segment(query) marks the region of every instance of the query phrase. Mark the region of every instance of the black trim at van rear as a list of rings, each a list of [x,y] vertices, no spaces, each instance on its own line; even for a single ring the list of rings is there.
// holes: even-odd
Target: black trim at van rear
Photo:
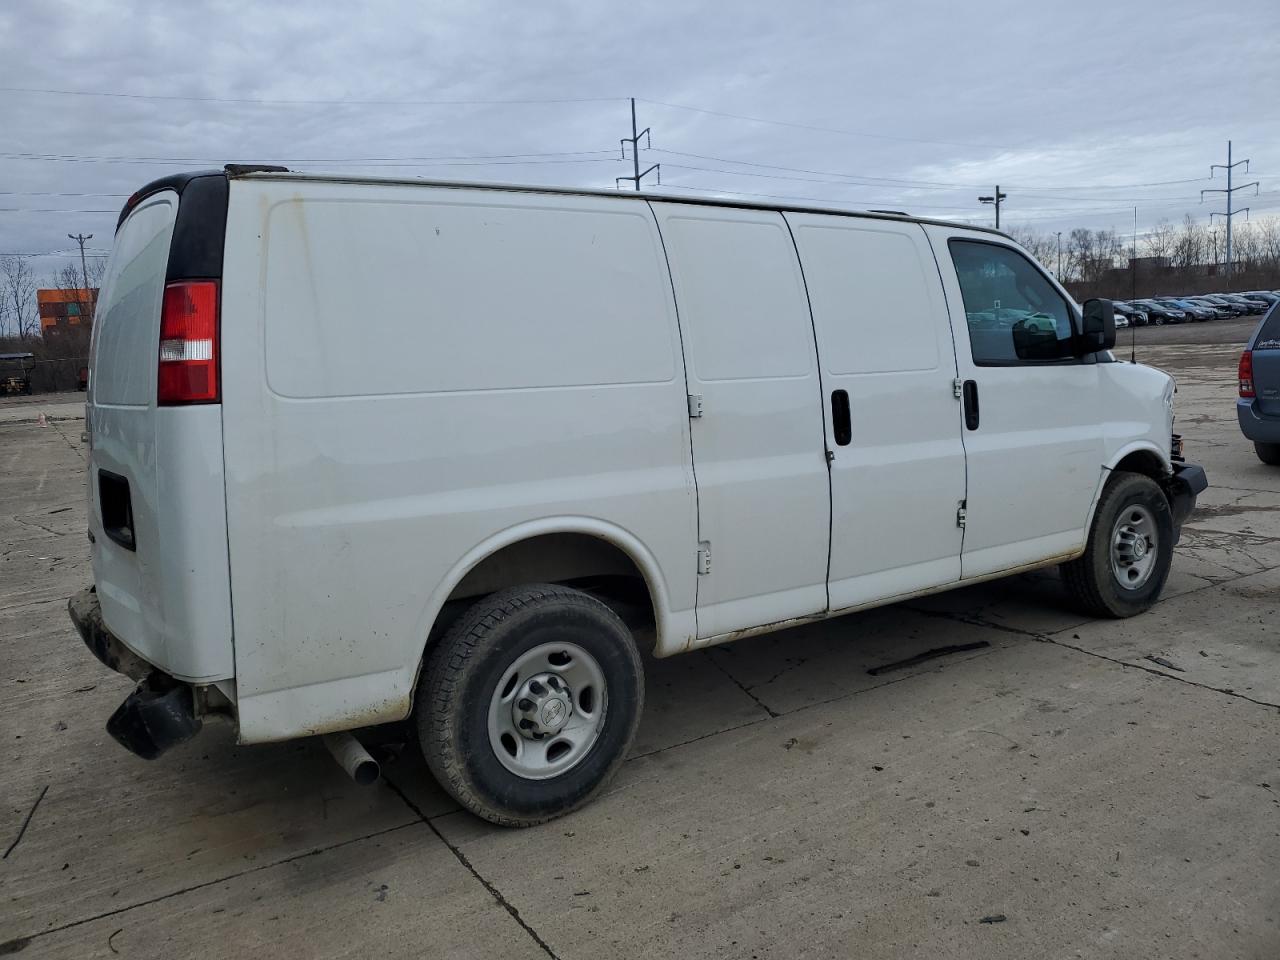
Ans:
[[[166,271],[166,282],[195,279],[221,279],[229,190],[228,175],[220,170],[171,176],[153,181],[131,196],[121,213],[116,230],[143,199],[162,191],[171,190],[179,194],[179,203],[171,240]]]
[[[144,199],[161,191],[171,190],[178,194],[180,200],[171,242],[165,282],[199,279],[221,279],[228,204],[229,181],[231,177],[258,172],[288,172],[286,167],[258,164],[229,164],[222,170],[176,174],[152,181],[129,197],[118,218],[116,232],[136,206]]]

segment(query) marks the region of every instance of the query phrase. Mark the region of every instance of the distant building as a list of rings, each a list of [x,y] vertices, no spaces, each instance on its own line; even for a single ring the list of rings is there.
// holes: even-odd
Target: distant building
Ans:
[[[1155,271],[1168,269],[1170,265],[1169,257],[1145,256],[1146,257],[1129,258],[1129,265],[1128,269],[1135,269],[1139,271]]]
[[[75,328],[91,329],[99,288],[76,288],[72,289],[37,289],[37,301],[40,318],[42,335],[46,341],[59,338]]]

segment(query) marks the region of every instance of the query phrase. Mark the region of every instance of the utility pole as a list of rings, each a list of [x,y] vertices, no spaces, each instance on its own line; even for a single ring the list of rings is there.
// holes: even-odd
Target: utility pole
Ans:
[[[1210,221],[1214,215],[1224,216],[1226,220],[1226,276],[1229,282],[1233,267],[1232,240],[1232,221],[1235,214],[1244,213],[1247,220],[1248,207],[1233,211],[1233,194],[1237,191],[1253,186],[1257,195],[1259,187],[1258,181],[1232,187],[1233,168],[1242,165],[1248,173],[1249,159],[1232,162],[1232,142],[1228,140],[1227,165],[1211,165],[1211,179],[1216,169],[1225,169],[1227,173],[1227,188],[1201,190],[1201,202],[1203,202],[1205,193],[1225,193],[1227,209],[1225,214],[1217,211],[1211,212]]]
[[[1061,247],[1061,231],[1056,231],[1057,249],[1057,278],[1060,283],[1062,282],[1062,270]]]
[[[1134,229],[1132,237],[1131,256],[1131,299],[1136,299],[1136,271],[1137,267],[1136,246],[1136,242],[1138,230],[1138,207],[1134,206]]]
[[[994,196],[979,196],[979,201],[983,203],[993,203],[995,207],[995,226],[998,230],[1000,226],[1000,209],[1001,201],[1007,198],[1007,194],[1001,192],[997,183]]]
[[[87,268],[85,259],[84,246],[87,241],[92,239],[93,235],[84,235],[80,234],[74,235],[68,234],[68,237],[78,243],[80,252],[80,256],[82,263],[82,282],[86,297],[93,297],[89,290],[87,276]],[[82,312],[81,323],[86,322],[89,318],[86,304],[82,300],[81,305]]]
[[[657,171],[657,182],[660,186],[660,164],[654,164],[641,173],[639,168],[638,151],[638,141],[642,135],[646,140],[646,148],[651,147],[650,134],[650,128],[646,127],[643,131],[637,131],[636,109],[635,98],[630,98],[631,122],[632,137],[620,139],[622,158],[626,159],[626,144],[630,143],[632,147],[633,171],[633,176],[615,177],[615,187],[625,180],[633,182],[635,191],[641,190],[641,180],[651,172]]]

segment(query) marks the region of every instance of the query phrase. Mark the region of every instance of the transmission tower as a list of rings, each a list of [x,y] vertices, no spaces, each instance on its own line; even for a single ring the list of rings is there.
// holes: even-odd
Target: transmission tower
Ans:
[[[622,158],[626,159],[626,144],[630,143],[632,148],[631,155],[633,162],[633,176],[615,177],[615,186],[619,185],[623,181],[632,181],[636,191],[640,191],[642,179],[650,173],[656,171],[657,183],[661,185],[660,170],[660,164],[654,164],[641,173],[639,168],[638,153],[639,148],[638,141],[642,135],[646,141],[646,148],[651,147],[650,136],[650,128],[646,127],[643,131],[637,131],[636,109],[635,98],[630,98],[632,138],[620,138]]]
[[[1201,203],[1206,193],[1222,193],[1226,195],[1226,212],[1213,211],[1210,215],[1210,221],[1215,216],[1224,216],[1226,223],[1226,278],[1230,280],[1233,268],[1232,235],[1232,222],[1235,215],[1244,213],[1247,220],[1249,208],[1233,209],[1233,192],[1253,187],[1258,193],[1259,185],[1257,181],[1237,186],[1232,186],[1233,169],[1237,166],[1243,165],[1248,173],[1249,159],[1232,162],[1232,143],[1229,139],[1226,165],[1211,164],[1211,179],[1216,169],[1225,169],[1227,177],[1227,188],[1206,189],[1201,191]]]

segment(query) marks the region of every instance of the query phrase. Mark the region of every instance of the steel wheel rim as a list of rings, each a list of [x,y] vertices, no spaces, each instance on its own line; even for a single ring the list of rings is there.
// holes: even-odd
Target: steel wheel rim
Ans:
[[[608,702],[604,673],[594,656],[577,644],[565,642],[541,644],[519,655],[504,671],[493,692],[488,712],[488,739],[498,761],[511,773],[528,780],[546,780],[567,772],[583,760],[602,734]]]
[[[1159,543],[1154,514],[1146,506],[1134,504],[1124,507],[1113,526],[1110,555],[1113,576],[1122,589],[1137,590],[1147,583],[1155,569]]]

